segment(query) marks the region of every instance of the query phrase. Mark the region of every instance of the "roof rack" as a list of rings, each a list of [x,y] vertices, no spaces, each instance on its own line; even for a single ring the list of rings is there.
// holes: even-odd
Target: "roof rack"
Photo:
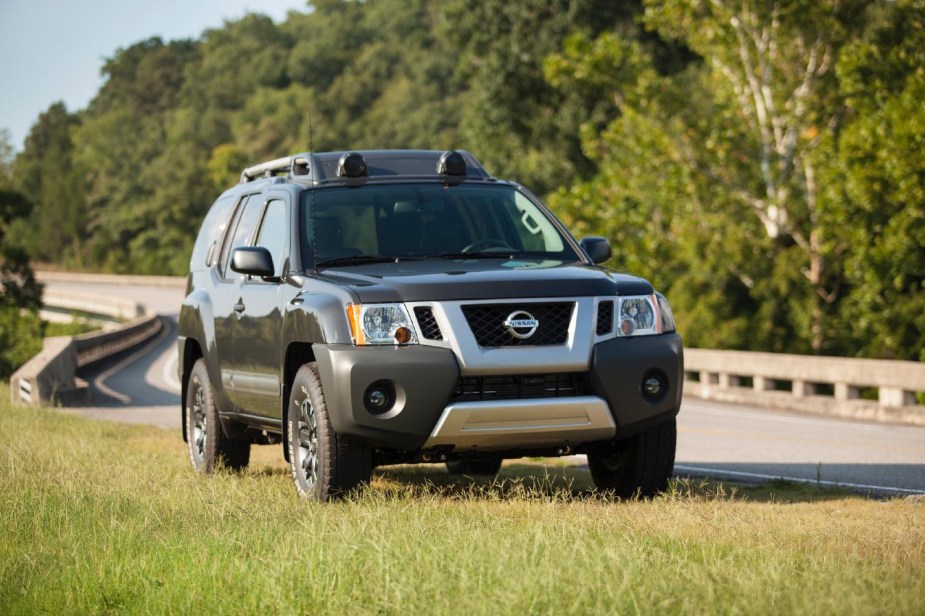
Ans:
[[[456,183],[466,180],[493,180],[474,155],[462,150],[438,151],[432,150],[370,150],[366,151],[325,152],[313,153],[305,152],[264,162],[244,169],[239,182],[243,184],[259,179],[286,174],[291,178],[300,177],[316,184],[331,182],[354,182],[366,177],[382,179],[387,178],[431,177],[440,178],[449,183]],[[348,173],[345,163],[349,160],[356,173]]]
[[[269,178],[281,173],[289,173],[292,175],[307,175],[309,168],[309,154],[303,153],[267,161],[244,169],[241,175],[240,183],[247,183],[259,178]]]

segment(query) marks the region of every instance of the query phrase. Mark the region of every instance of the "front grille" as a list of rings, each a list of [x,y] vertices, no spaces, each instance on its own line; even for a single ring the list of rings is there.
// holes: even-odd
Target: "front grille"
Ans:
[[[574,308],[574,302],[560,302],[556,303],[533,303],[466,305],[462,306],[463,313],[480,347],[556,345],[565,344],[568,340],[568,330]],[[512,314],[521,311],[527,312],[539,322],[537,329],[530,338],[520,339],[508,332],[503,323]]]
[[[428,307],[415,307],[414,312],[421,330],[422,335],[425,339],[434,340],[443,340],[442,332],[434,316],[432,308]]]
[[[558,373],[541,375],[520,375],[464,377],[459,380],[451,402],[545,398],[584,395],[588,390],[586,373]]]
[[[602,335],[610,333],[613,329],[614,301],[601,301],[598,306],[598,310],[596,331],[597,335]]]

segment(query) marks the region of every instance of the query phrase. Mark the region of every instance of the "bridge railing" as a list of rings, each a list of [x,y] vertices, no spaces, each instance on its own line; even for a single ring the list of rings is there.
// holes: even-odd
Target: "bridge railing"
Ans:
[[[925,363],[917,362],[862,359],[735,351],[727,351],[685,348],[685,393],[690,396],[713,400],[886,422],[925,425]]]
[[[74,311],[97,317],[127,321],[103,330],[72,336],[45,338],[41,351],[18,369],[10,378],[12,401],[34,405],[50,405],[79,393],[75,379],[78,369],[138,345],[158,334],[163,326],[163,321],[157,314],[148,312],[144,304],[131,300],[73,292],[45,291],[43,298],[44,306],[59,313]],[[65,282],[113,283],[126,277],[99,275],[55,275]],[[175,286],[176,280],[160,277]],[[50,276],[43,275],[46,281]]]

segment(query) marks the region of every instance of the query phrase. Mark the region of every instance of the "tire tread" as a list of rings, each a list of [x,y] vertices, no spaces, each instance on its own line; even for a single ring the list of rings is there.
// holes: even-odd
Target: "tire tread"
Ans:
[[[315,411],[319,439],[319,443],[326,443],[331,446],[319,446],[320,454],[317,483],[312,493],[307,493],[296,477],[298,460],[291,461],[296,487],[300,494],[313,497],[321,501],[341,498],[353,490],[369,482],[372,468],[371,452],[366,445],[355,439],[336,433],[331,425],[327,410],[326,400],[317,366],[313,361],[302,366],[298,371],[293,381],[291,407],[299,393],[301,382],[305,384]],[[295,435],[290,434],[290,439],[298,438],[297,431]]]
[[[673,470],[676,447],[676,419],[672,419],[638,435],[617,443],[618,453],[621,462],[616,469],[610,468],[606,460],[607,456],[588,454],[588,461],[593,480],[598,488],[611,491],[621,498],[630,498],[636,496],[648,498],[666,490]]]

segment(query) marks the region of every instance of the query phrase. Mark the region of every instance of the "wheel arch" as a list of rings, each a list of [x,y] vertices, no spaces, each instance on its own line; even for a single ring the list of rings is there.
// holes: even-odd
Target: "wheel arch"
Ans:
[[[181,384],[181,431],[184,442],[187,442],[186,425],[186,417],[187,411],[186,404],[189,376],[197,360],[203,357],[203,352],[200,344],[195,338],[186,338],[182,348],[181,365],[182,369]]]
[[[295,341],[287,345],[283,369],[283,389],[281,403],[282,446],[285,460],[290,462],[287,444],[288,432],[287,409],[291,392],[292,384],[296,374],[301,366],[307,363],[315,361],[315,356],[312,343]]]

